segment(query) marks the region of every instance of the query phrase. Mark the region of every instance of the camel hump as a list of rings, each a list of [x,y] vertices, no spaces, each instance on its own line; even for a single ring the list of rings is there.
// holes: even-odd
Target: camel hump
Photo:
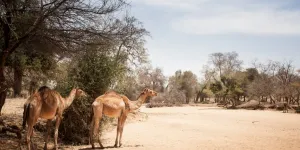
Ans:
[[[107,90],[109,91],[106,91],[104,95],[118,95],[118,93],[112,90]]]
[[[42,98],[45,98],[45,93],[46,93],[51,90],[48,86],[43,86],[38,89],[38,93],[40,94]]]
[[[46,92],[52,90],[50,88],[46,86],[43,86],[38,89],[38,92],[43,100],[44,99],[48,96],[47,95],[46,93],[48,93]]]
[[[105,92],[104,97],[112,97],[121,99],[122,97],[116,92],[112,90],[107,90],[109,91]]]
[[[43,86],[39,88],[38,91],[42,100],[46,103],[50,105],[54,105],[55,101],[55,95],[57,95],[57,93],[56,92],[51,90],[50,88],[46,86]]]
[[[47,86],[43,86],[39,88],[38,91],[39,92],[43,92],[47,90],[52,90]]]

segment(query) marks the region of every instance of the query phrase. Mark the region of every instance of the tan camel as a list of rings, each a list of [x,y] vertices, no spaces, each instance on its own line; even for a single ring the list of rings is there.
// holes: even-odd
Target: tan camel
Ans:
[[[99,123],[101,120],[103,115],[110,117],[118,118],[117,133],[117,134],[114,147],[117,147],[118,143],[118,136],[119,138],[119,146],[120,148],[122,144],[121,139],[122,141],[122,136],[124,124],[126,120],[128,113],[138,109],[145,101],[147,97],[157,96],[157,93],[154,91],[146,88],[143,91],[139,96],[137,101],[130,101],[127,97],[123,95],[119,95],[119,94],[113,91],[109,91],[102,95],[96,98],[92,105],[93,111],[93,116],[91,124],[90,133],[90,141],[93,149],[95,148],[94,141],[94,136],[98,137],[98,141],[101,148],[104,148],[101,142],[99,132]]]
[[[45,142],[44,149],[47,149],[47,145],[50,134],[51,121],[55,118],[56,118],[54,141],[55,149],[58,149],[57,141],[58,135],[58,130],[62,117],[63,111],[71,105],[74,99],[80,96],[85,96],[85,94],[82,90],[75,88],[72,89],[68,97],[64,98],[56,91],[49,88],[45,86],[38,88],[40,89],[30,96],[24,105],[23,122],[23,129],[25,129],[26,123],[26,121],[28,125],[26,139],[28,150],[32,149],[31,148],[30,146],[31,144],[30,140],[33,133],[33,127],[36,123],[39,117],[40,118],[47,119],[47,132],[45,136]]]

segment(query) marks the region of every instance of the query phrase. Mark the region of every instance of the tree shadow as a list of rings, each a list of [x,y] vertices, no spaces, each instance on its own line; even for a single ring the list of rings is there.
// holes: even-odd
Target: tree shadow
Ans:
[[[92,147],[86,148],[82,148],[77,150],[94,150],[107,149],[111,149],[116,148],[116,149],[121,147],[108,146],[103,148],[97,147],[95,147],[95,149],[90,148]],[[125,145],[120,148],[125,147],[143,147],[143,145]]]

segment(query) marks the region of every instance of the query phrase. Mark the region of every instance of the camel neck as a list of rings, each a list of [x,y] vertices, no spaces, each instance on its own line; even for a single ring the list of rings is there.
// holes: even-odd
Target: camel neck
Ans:
[[[147,97],[147,95],[142,93],[135,102],[134,104],[135,104],[134,108],[133,109],[135,110],[141,107],[142,105],[145,101]]]
[[[65,98],[65,108],[68,108],[72,103],[75,98],[75,94],[76,92],[75,91],[77,90],[73,89],[72,89],[68,97]]]

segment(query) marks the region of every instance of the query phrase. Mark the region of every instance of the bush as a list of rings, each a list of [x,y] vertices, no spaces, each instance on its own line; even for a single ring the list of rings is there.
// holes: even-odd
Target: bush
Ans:
[[[71,64],[76,65],[70,69],[68,75],[65,80],[64,78],[63,82],[59,82],[56,88],[64,97],[68,95],[74,85],[78,85],[78,87],[86,92],[90,96],[85,98],[75,99],[69,108],[65,110],[61,124],[59,130],[59,137],[65,142],[71,144],[88,144],[90,125],[92,114],[92,109],[91,105],[95,98],[100,95],[104,93],[112,84],[116,82],[118,77],[124,73],[124,66],[119,64],[115,64],[111,57],[101,54],[91,53],[86,53]],[[106,123],[110,123],[113,119],[103,117],[100,125],[100,129],[103,129]]]
[[[147,108],[158,107],[168,107],[177,106],[181,106],[181,104],[185,103],[185,99],[186,99],[184,92],[177,90],[171,90],[173,91],[157,94],[159,95],[155,97],[150,100],[150,103],[146,105]]]
[[[86,98],[75,99],[69,108],[65,110],[61,124],[59,129],[59,133],[60,137],[63,141],[67,143],[78,144],[86,144],[88,143],[90,123],[91,119],[92,109],[91,104],[93,100],[90,97]]]
[[[296,113],[300,113],[300,107],[298,107],[295,109]]]

